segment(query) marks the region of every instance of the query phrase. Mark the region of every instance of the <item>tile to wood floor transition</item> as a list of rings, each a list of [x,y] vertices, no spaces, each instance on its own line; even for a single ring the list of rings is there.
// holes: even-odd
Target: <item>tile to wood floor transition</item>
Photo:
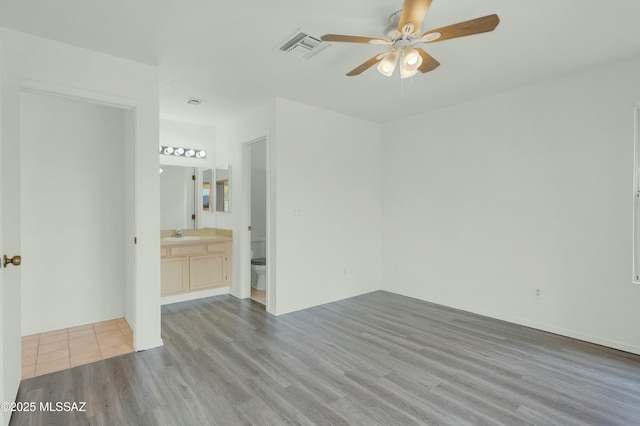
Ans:
[[[124,318],[106,321],[22,337],[22,380],[62,370],[128,353],[133,352],[133,332]]]
[[[266,291],[264,290],[257,290],[253,288],[251,288],[251,299],[259,303],[259,304],[266,305]]]

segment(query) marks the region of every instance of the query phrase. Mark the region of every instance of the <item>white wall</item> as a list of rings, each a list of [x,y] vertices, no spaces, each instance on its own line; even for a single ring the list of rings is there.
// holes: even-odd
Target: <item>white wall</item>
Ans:
[[[123,248],[125,215],[124,206],[124,110],[72,99],[23,92],[21,96],[21,171],[22,255],[29,260],[22,265],[22,334],[27,335],[116,318],[124,316],[125,285]],[[87,161],[87,153],[99,153],[99,160]]]
[[[211,163],[215,153],[216,129],[213,127],[190,123],[163,119],[160,120],[159,135],[159,144],[163,146],[177,146],[181,147],[207,151],[207,159],[203,159],[169,156],[162,156],[163,159],[162,164],[178,164],[196,167],[203,167],[203,164]],[[172,163],[170,159],[177,161],[177,163]]]
[[[238,118],[234,123],[218,129],[217,152],[219,162],[226,155],[232,167],[232,213],[217,213],[218,227],[234,229],[234,272],[231,293],[242,298],[250,296],[250,236],[246,228],[252,222],[247,207],[250,202],[250,147],[246,143],[266,136],[269,187],[266,201],[268,208],[268,274],[267,311],[277,315],[380,289],[380,125],[283,99],[276,99]]]
[[[632,237],[633,107],[640,99],[640,60],[605,67],[412,117],[383,126],[382,209],[383,289],[634,352],[640,353],[639,313],[640,286],[632,284]],[[535,289],[541,289],[541,296],[535,296]]]
[[[276,99],[276,123],[277,143],[272,154],[277,157],[276,180],[277,231],[276,252],[277,313],[282,314],[380,289],[380,236],[381,216],[380,199],[380,178],[381,150],[379,125],[337,113],[282,99]]]
[[[216,226],[223,229],[229,229],[233,231],[232,277],[231,294],[240,298],[246,298],[250,296],[250,233],[248,229],[251,219],[249,212],[250,198],[250,170],[244,167],[244,161],[250,161],[250,157],[242,158],[250,151],[246,143],[266,136],[272,147],[276,144],[275,137],[275,101],[270,101],[246,113],[227,125],[217,128],[216,159],[217,164],[231,166],[230,187],[230,196],[231,212],[215,212]],[[275,314],[275,289],[268,294],[267,310]],[[270,281],[275,284],[275,277],[276,269],[275,264],[269,266]],[[275,257],[275,247],[270,254],[269,262],[274,261]],[[274,198],[276,190],[272,190],[269,196]],[[275,238],[271,238],[268,244],[275,244]],[[275,214],[271,214],[271,220],[275,221]],[[275,232],[275,222],[272,227]]]
[[[158,71],[155,67],[0,28],[0,42],[3,46],[2,77],[2,130],[19,138],[19,93],[21,88],[25,88],[77,98],[95,100],[108,104],[130,108],[134,111],[135,121],[134,130],[135,136],[135,233],[138,243],[135,247],[135,288],[125,293],[134,299],[124,303],[135,307],[131,310],[133,317],[126,317],[134,330],[134,347],[138,350],[151,348],[162,344],[160,333],[160,315],[159,216],[157,212],[159,203],[158,148]],[[125,241],[132,245],[134,235],[126,235]],[[96,161],[96,153],[91,153],[89,161]],[[123,231],[134,228],[125,225]],[[30,261],[24,258],[24,264]]]

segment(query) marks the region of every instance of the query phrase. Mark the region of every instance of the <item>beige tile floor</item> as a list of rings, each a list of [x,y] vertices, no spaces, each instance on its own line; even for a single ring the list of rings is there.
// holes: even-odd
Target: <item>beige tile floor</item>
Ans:
[[[22,337],[22,380],[66,369],[123,354],[133,352],[133,332],[124,318],[112,320]]]
[[[263,305],[266,305],[266,291],[262,290],[257,290],[253,288],[251,288],[251,299]]]

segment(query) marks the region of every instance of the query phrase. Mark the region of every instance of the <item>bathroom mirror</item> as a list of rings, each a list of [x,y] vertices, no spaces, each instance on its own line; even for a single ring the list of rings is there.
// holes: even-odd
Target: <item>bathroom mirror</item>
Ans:
[[[202,172],[202,211],[212,211],[212,200],[211,196],[212,194],[213,170],[211,169],[207,169]]]
[[[221,212],[231,212],[230,206],[231,170],[231,166],[218,166],[215,170],[215,199],[216,211]]]
[[[160,230],[196,229],[208,226],[210,218],[206,215],[214,213],[214,170],[197,167],[177,166],[164,164],[160,164]],[[209,194],[205,189],[208,181]]]
[[[200,176],[202,169],[190,167],[160,164],[160,220],[161,230],[192,229],[199,228],[200,192],[196,182],[200,182]]]

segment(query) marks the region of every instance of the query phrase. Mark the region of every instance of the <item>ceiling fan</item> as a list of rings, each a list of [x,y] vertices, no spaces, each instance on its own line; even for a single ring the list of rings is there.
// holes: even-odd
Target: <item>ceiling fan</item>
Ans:
[[[390,16],[391,25],[387,28],[385,37],[374,37],[328,34],[321,37],[322,41],[335,42],[365,43],[386,46],[387,50],[373,57],[346,74],[348,76],[356,76],[376,64],[379,72],[388,77],[392,76],[398,63],[400,63],[400,78],[407,78],[415,75],[418,71],[425,73],[433,70],[441,64],[421,48],[413,46],[420,43],[429,43],[476,34],[493,31],[499,23],[498,15],[494,14],[420,33],[420,27],[433,0],[404,0],[403,9]]]

